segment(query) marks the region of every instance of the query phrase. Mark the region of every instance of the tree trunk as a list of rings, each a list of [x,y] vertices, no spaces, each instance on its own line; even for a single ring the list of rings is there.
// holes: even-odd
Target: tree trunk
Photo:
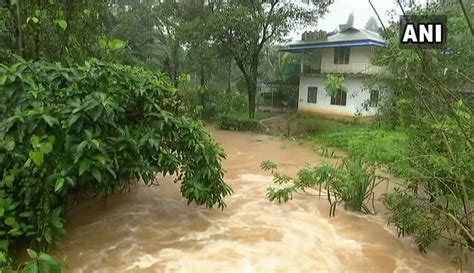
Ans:
[[[231,88],[231,82],[232,66],[232,58],[229,58],[227,70],[227,92],[230,92]]]
[[[249,77],[247,85],[248,101],[249,118],[255,118],[256,102],[256,96],[257,82],[257,78],[256,74],[253,74]]]
[[[248,101],[248,108],[249,118],[255,118],[256,102],[256,92],[257,88],[259,56],[257,53],[252,60],[253,60],[250,67],[249,72],[245,67],[242,60],[237,58],[235,60],[237,65],[242,73],[244,77],[247,89]]]
[[[255,110],[256,106],[255,101],[255,91],[248,90],[248,102],[249,118],[251,119],[255,118]]]
[[[248,90],[247,89],[248,96],[249,119],[250,118],[255,118],[256,104],[256,93],[257,89],[258,71],[259,57],[257,54],[253,59],[252,66],[251,64],[250,71],[250,75],[248,75],[248,84],[247,82]]]
[[[206,104],[205,91],[205,76],[204,67],[205,66],[201,65],[200,74],[200,90],[199,94],[201,102],[201,104],[203,112],[204,112]]]

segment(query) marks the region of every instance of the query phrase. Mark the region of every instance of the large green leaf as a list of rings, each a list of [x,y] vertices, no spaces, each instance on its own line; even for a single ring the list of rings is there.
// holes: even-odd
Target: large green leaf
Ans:
[[[99,39],[98,42],[99,47],[102,49],[106,49],[108,47],[107,42],[107,40],[105,39]]]
[[[60,191],[63,187],[65,180],[63,177],[61,177],[57,179],[55,183],[55,190],[56,192]]]
[[[36,166],[41,166],[43,164],[44,158],[44,153],[41,151],[31,151],[29,154],[29,156],[33,162]]]
[[[60,20],[56,20],[55,22],[58,26],[64,30],[66,30],[67,26],[67,22],[65,20],[59,19]]]
[[[113,50],[116,50],[124,48],[126,45],[126,44],[123,40],[117,39],[112,39],[108,41],[108,47]]]
[[[92,162],[91,161],[90,159],[85,158],[80,161],[79,168],[79,175],[82,175],[84,172],[89,170]]]
[[[92,173],[94,177],[98,182],[102,182],[102,178],[101,173],[99,170],[100,169],[94,168],[92,169]]]
[[[21,273],[40,273],[39,271],[38,264],[36,262],[32,262],[28,264],[21,270]]]
[[[15,147],[15,142],[13,140],[9,140],[4,144],[4,148],[8,151],[13,151]]]
[[[6,185],[4,186],[11,187],[13,182],[15,178],[15,176],[13,175],[8,175],[6,176],[5,176],[2,182]]]
[[[53,127],[55,125],[59,124],[59,121],[55,118],[48,115],[42,115],[43,120],[48,123],[49,126]]]
[[[7,75],[0,75],[0,85],[4,85],[6,82],[8,78]]]
[[[46,143],[42,143],[41,147],[41,151],[45,154],[47,154],[51,152],[53,148],[53,147],[52,143],[48,142],[44,142]]]
[[[37,252],[31,249],[27,249],[27,252],[30,258],[35,259],[39,258],[38,257],[38,256]]]

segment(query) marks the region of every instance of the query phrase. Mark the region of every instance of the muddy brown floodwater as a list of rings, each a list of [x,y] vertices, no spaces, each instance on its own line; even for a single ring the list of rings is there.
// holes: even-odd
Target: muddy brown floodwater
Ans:
[[[398,239],[394,229],[385,225],[382,215],[363,216],[338,210],[336,218],[329,218],[327,201],[307,194],[297,194],[292,202],[281,205],[269,202],[265,196],[266,188],[272,184],[270,175],[260,170],[259,165],[262,160],[268,159],[278,163],[282,171],[289,174],[295,174],[298,168],[308,163],[313,164],[326,160],[310,149],[294,143],[288,143],[269,136],[209,129],[215,139],[222,144],[228,156],[224,164],[226,171],[226,181],[234,188],[234,194],[226,199],[228,207],[224,210],[210,210],[193,205],[188,206],[180,194],[178,184],[172,183],[172,178],[162,178],[159,187],[138,186],[133,191],[115,196],[109,199],[105,208],[101,199],[83,202],[72,214],[68,222],[67,235],[52,254],[65,260],[66,272],[284,272],[427,272],[456,272],[455,268],[446,257],[435,253],[419,254],[410,238]]]

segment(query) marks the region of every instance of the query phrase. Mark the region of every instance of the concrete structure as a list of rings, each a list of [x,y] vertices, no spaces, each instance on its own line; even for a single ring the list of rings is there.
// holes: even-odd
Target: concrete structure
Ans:
[[[338,116],[374,116],[377,110],[378,94],[374,91],[367,90],[364,86],[365,79],[372,74],[383,72],[383,67],[373,66],[370,61],[376,47],[383,47],[386,43],[379,34],[368,30],[356,28],[350,25],[340,25],[340,31],[334,34],[322,35],[318,32],[317,39],[310,41],[304,40],[281,49],[283,51],[301,54],[301,74],[299,86],[298,110]],[[347,92],[341,92],[332,97],[328,96],[324,86],[327,74],[338,74],[344,76],[344,82]],[[312,36],[305,33],[303,37]]]

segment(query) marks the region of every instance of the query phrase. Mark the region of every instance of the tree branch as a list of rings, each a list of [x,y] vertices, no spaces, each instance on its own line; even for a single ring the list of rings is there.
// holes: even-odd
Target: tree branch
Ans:
[[[373,5],[371,0],[368,0],[368,1],[377,17],[387,37],[389,37],[389,34],[377,11]]]
[[[463,12],[465,18],[470,29],[472,35],[474,35],[474,27],[472,25],[471,19],[469,17],[467,13],[467,11],[462,1],[463,0],[458,0],[459,3]]]
[[[270,22],[270,18],[273,14],[273,12],[275,8],[279,2],[279,0],[275,0],[271,2],[271,4],[270,9],[266,18],[263,28],[262,38],[258,46],[258,52],[260,52],[263,47],[264,44],[273,36],[275,31],[273,31],[268,37],[267,33]]]

